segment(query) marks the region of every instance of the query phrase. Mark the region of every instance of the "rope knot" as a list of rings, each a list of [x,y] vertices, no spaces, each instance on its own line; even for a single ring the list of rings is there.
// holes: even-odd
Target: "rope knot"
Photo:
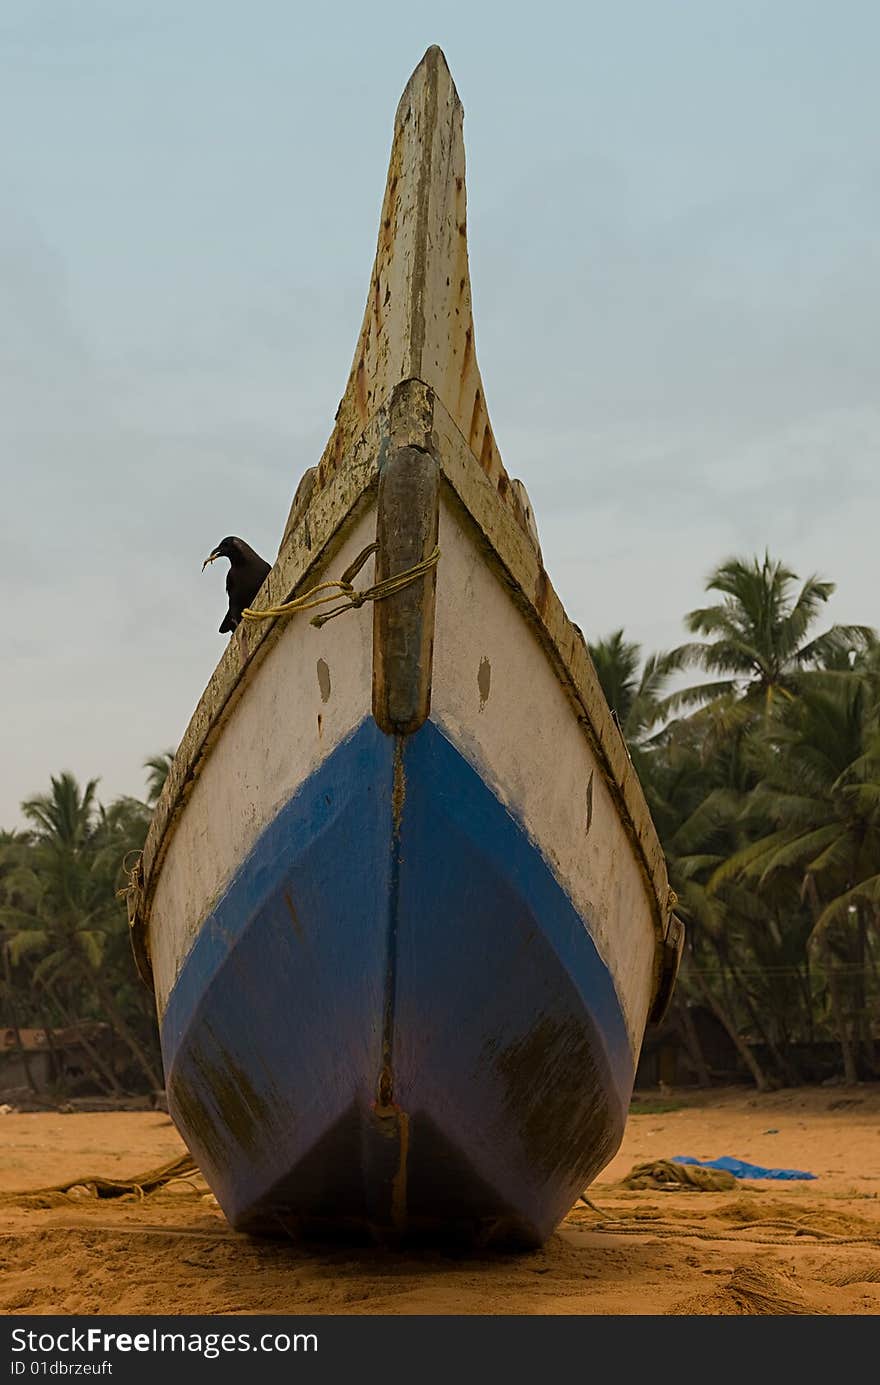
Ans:
[[[127,883],[116,891],[116,897],[125,900],[129,925],[133,927],[143,892],[143,855],[141,850],[127,852],[122,863],[122,871],[127,877]],[[133,862],[129,864],[130,857],[134,857]]]
[[[299,612],[337,600],[340,593],[345,600],[328,611],[311,617],[310,623],[320,629],[326,622],[351,609],[358,609],[368,601],[379,601],[395,594],[427,574],[439,562],[440,550],[437,545],[430,554],[407,569],[383,579],[360,591],[353,588],[352,579],[364,565],[368,558],[378,550],[378,542],[373,542],[362,551],[337,581],[323,582],[301,596],[277,606],[272,606],[257,610],[247,608],[242,611],[243,620],[250,621],[278,618]]]

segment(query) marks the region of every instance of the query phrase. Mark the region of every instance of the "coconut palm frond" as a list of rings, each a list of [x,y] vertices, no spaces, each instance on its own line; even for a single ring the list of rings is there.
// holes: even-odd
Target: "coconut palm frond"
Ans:
[[[739,875],[757,879],[763,875],[767,863],[776,851],[791,840],[791,833],[787,830],[781,830],[745,846],[734,852],[718,867],[708,883],[709,889],[714,892]]]
[[[696,854],[694,855],[684,855],[676,858],[676,869],[681,878],[687,880],[695,880],[709,872],[715,871],[723,859],[716,854]]]
[[[88,963],[95,970],[100,968],[104,953],[106,937],[98,929],[77,929],[76,940],[79,948],[85,956]]]
[[[789,868],[815,870],[814,854],[828,849],[832,843],[837,842],[840,836],[840,826],[835,822],[810,831],[794,834],[789,841],[778,844],[768,856],[760,879],[766,880],[775,872]]]
[[[803,665],[815,665],[819,667],[840,668],[844,661],[850,663],[860,653],[868,649],[877,638],[877,634],[871,627],[859,625],[836,625],[797,650],[797,660]]]
[[[147,803],[152,807],[157,803],[174,760],[176,753],[174,749],[169,748],[144,760],[143,767],[147,772]]]
[[[702,847],[717,833],[729,828],[739,817],[742,810],[741,798],[735,791],[723,787],[712,790],[694,809],[677,830],[674,841],[676,851],[685,856]]]
[[[8,940],[6,944],[10,960],[15,967],[25,958],[31,956],[44,950],[48,943],[49,937],[47,930],[33,927],[28,928],[20,927]]]
[[[665,717],[675,714],[686,708],[700,706],[731,695],[737,690],[734,680],[724,679],[676,690],[663,696],[657,703],[660,716]]]
[[[766,783],[759,783],[751,794],[749,806],[753,820],[763,817],[792,829],[806,827],[816,823],[817,817],[828,816],[828,805],[824,800],[807,794],[772,787]]]
[[[823,908],[816,920],[807,944],[813,946],[822,943],[830,927],[836,924],[844,924],[850,921],[850,909],[857,910],[861,903],[876,908],[880,903],[880,874],[874,874],[850,889],[837,896]]]

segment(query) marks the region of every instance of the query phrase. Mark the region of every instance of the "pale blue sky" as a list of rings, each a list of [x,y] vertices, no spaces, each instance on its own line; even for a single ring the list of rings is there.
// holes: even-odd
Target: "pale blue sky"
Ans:
[[[143,790],[142,759],[179,739],[225,642],[216,630],[225,608],[220,568],[200,574],[201,559],[226,532],[239,532],[272,560],[298,477],[321,453],[344,384],[366,297],[395,107],[410,71],[432,41],[443,47],[464,103],[476,340],[492,421],[507,468],[529,486],[550,577],[588,637],[621,626],[651,649],[680,641],[682,612],[700,603],[705,573],[729,553],[770,549],[805,575],[815,569],[839,583],[831,617],[880,624],[878,327],[880,303],[879,5],[855,0],[515,5],[330,4],[305,8],[272,0],[5,0],[0,10],[0,461],[3,489],[0,578],[7,608],[0,729],[0,825],[15,825],[18,802],[63,768],[101,779],[101,797]]]

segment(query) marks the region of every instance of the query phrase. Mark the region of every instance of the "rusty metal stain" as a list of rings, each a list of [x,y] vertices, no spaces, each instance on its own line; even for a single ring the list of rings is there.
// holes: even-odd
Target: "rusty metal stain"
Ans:
[[[478,432],[481,413],[481,402],[482,398],[480,389],[478,387],[475,393],[472,413],[468,438],[470,447],[472,448]]]
[[[328,703],[331,693],[331,682],[329,666],[323,658],[317,659],[317,676],[322,702]]]
[[[393,828],[395,835],[399,837],[401,830],[403,812],[406,794],[406,780],[403,759],[403,738],[398,736],[395,748],[393,771],[392,806]]]
[[[480,703],[479,710],[482,712],[488,700],[490,694],[491,680],[491,665],[489,660],[486,656],[482,656],[478,671],[477,680],[480,699]]]
[[[472,327],[468,326],[465,332],[465,340],[461,366],[461,378],[463,383],[472,358],[472,342],[473,338]]]
[[[482,468],[487,472],[491,470],[494,443],[489,424],[487,419],[485,426],[479,461]]]
[[[301,921],[289,891],[284,891],[284,900],[290,915],[295,935],[301,943],[306,941]]]
[[[374,278],[373,311],[376,322],[377,336],[381,331],[382,327],[381,316],[381,276],[378,271]]]
[[[357,409],[364,423],[368,420],[367,392],[364,357],[362,354],[359,359],[356,373],[355,390]]]
[[[386,1118],[394,1116],[396,1111],[393,1101],[393,1075],[390,1063],[386,1061],[381,1070],[377,1087],[377,1094],[375,1106],[375,1112],[381,1118]]]
[[[409,1140],[409,1114],[401,1110],[397,1114],[397,1125],[399,1140],[399,1164],[398,1169],[392,1181],[391,1200],[391,1213],[392,1223],[397,1230],[402,1230],[406,1227],[407,1217],[407,1164]]]

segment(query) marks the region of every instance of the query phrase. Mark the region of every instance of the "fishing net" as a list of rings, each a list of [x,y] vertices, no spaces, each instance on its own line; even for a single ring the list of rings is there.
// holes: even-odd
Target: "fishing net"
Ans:
[[[621,1182],[621,1186],[633,1189],[650,1189],[670,1191],[690,1190],[712,1192],[733,1191],[738,1185],[736,1178],[726,1171],[676,1163],[669,1160],[652,1160],[633,1167]]]

